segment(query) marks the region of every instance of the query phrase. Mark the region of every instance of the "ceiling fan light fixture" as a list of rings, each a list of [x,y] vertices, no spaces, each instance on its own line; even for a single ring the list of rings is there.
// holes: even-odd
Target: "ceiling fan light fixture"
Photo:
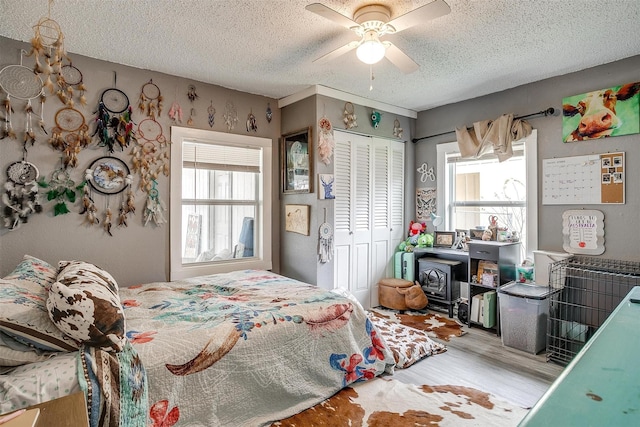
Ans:
[[[385,55],[385,47],[378,37],[377,33],[374,31],[367,31],[363,37],[363,41],[357,49],[356,54],[359,60],[366,64],[374,64],[380,61]]]

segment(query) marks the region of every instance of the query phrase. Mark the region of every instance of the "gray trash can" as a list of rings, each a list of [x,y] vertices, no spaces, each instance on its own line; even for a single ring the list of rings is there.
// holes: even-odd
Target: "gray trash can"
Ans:
[[[546,348],[546,337],[547,321],[549,310],[549,296],[551,292],[549,287],[526,283],[511,282],[499,288],[498,293],[502,341],[503,345],[535,354],[540,352]]]

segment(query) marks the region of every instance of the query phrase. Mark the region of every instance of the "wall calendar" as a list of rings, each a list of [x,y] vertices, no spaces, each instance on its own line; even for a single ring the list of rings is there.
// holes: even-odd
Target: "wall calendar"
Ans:
[[[547,159],[543,159],[543,205],[590,204],[625,204],[625,195],[624,152]]]

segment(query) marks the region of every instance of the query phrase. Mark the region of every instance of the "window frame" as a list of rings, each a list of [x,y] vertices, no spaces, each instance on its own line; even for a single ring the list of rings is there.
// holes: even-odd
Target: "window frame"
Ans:
[[[537,147],[537,130],[533,129],[531,134],[527,137],[513,143],[520,143],[524,145],[526,168],[527,185],[526,192],[526,210],[527,220],[526,239],[527,245],[524,249],[525,257],[533,259],[533,251],[538,249],[538,190]],[[436,148],[437,152],[437,167],[436,214],[443,218],[443,222],[447,228],[451,228],[451,219],[449,214],[450,194],[448,190],[450,182],[446,160],[447,155],[455,153],[459,153],[459,147],[457,141],[452,142],[437,144]]]
[[[170,233],[169,245],[170,261],[169,280],[177,280],[204,275],[229,272],[237,270],[250,269],[257,269],[268,270],[272,269],[272,251],[271,247],[272,237],[272,196],[273,168],[272,164],[273,150],[273,143],[272,139],[267,138],[172,126],[171,131],[171,154],[170,219],[169,223]],[[182,174],[183,160],[182,145],[184,141],[191,142],[258,148],[262,150],[261,167],[258,190],[259,195],[258,210],[254,224],[255,241],[253,257],[183,264],[182,259]]]

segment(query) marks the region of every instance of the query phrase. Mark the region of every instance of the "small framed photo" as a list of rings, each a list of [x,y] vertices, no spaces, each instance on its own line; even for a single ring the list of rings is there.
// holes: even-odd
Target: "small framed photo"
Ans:
[[[450,247],[454,244],[455,240],[456,233],[452,231],[435,231],[434,242],[434,247]]]
[[[471,240],[482,240],[483,232],[484,234],[484,229],[480,229],[472,228],[473,229],[469,229],[469,236]]]

